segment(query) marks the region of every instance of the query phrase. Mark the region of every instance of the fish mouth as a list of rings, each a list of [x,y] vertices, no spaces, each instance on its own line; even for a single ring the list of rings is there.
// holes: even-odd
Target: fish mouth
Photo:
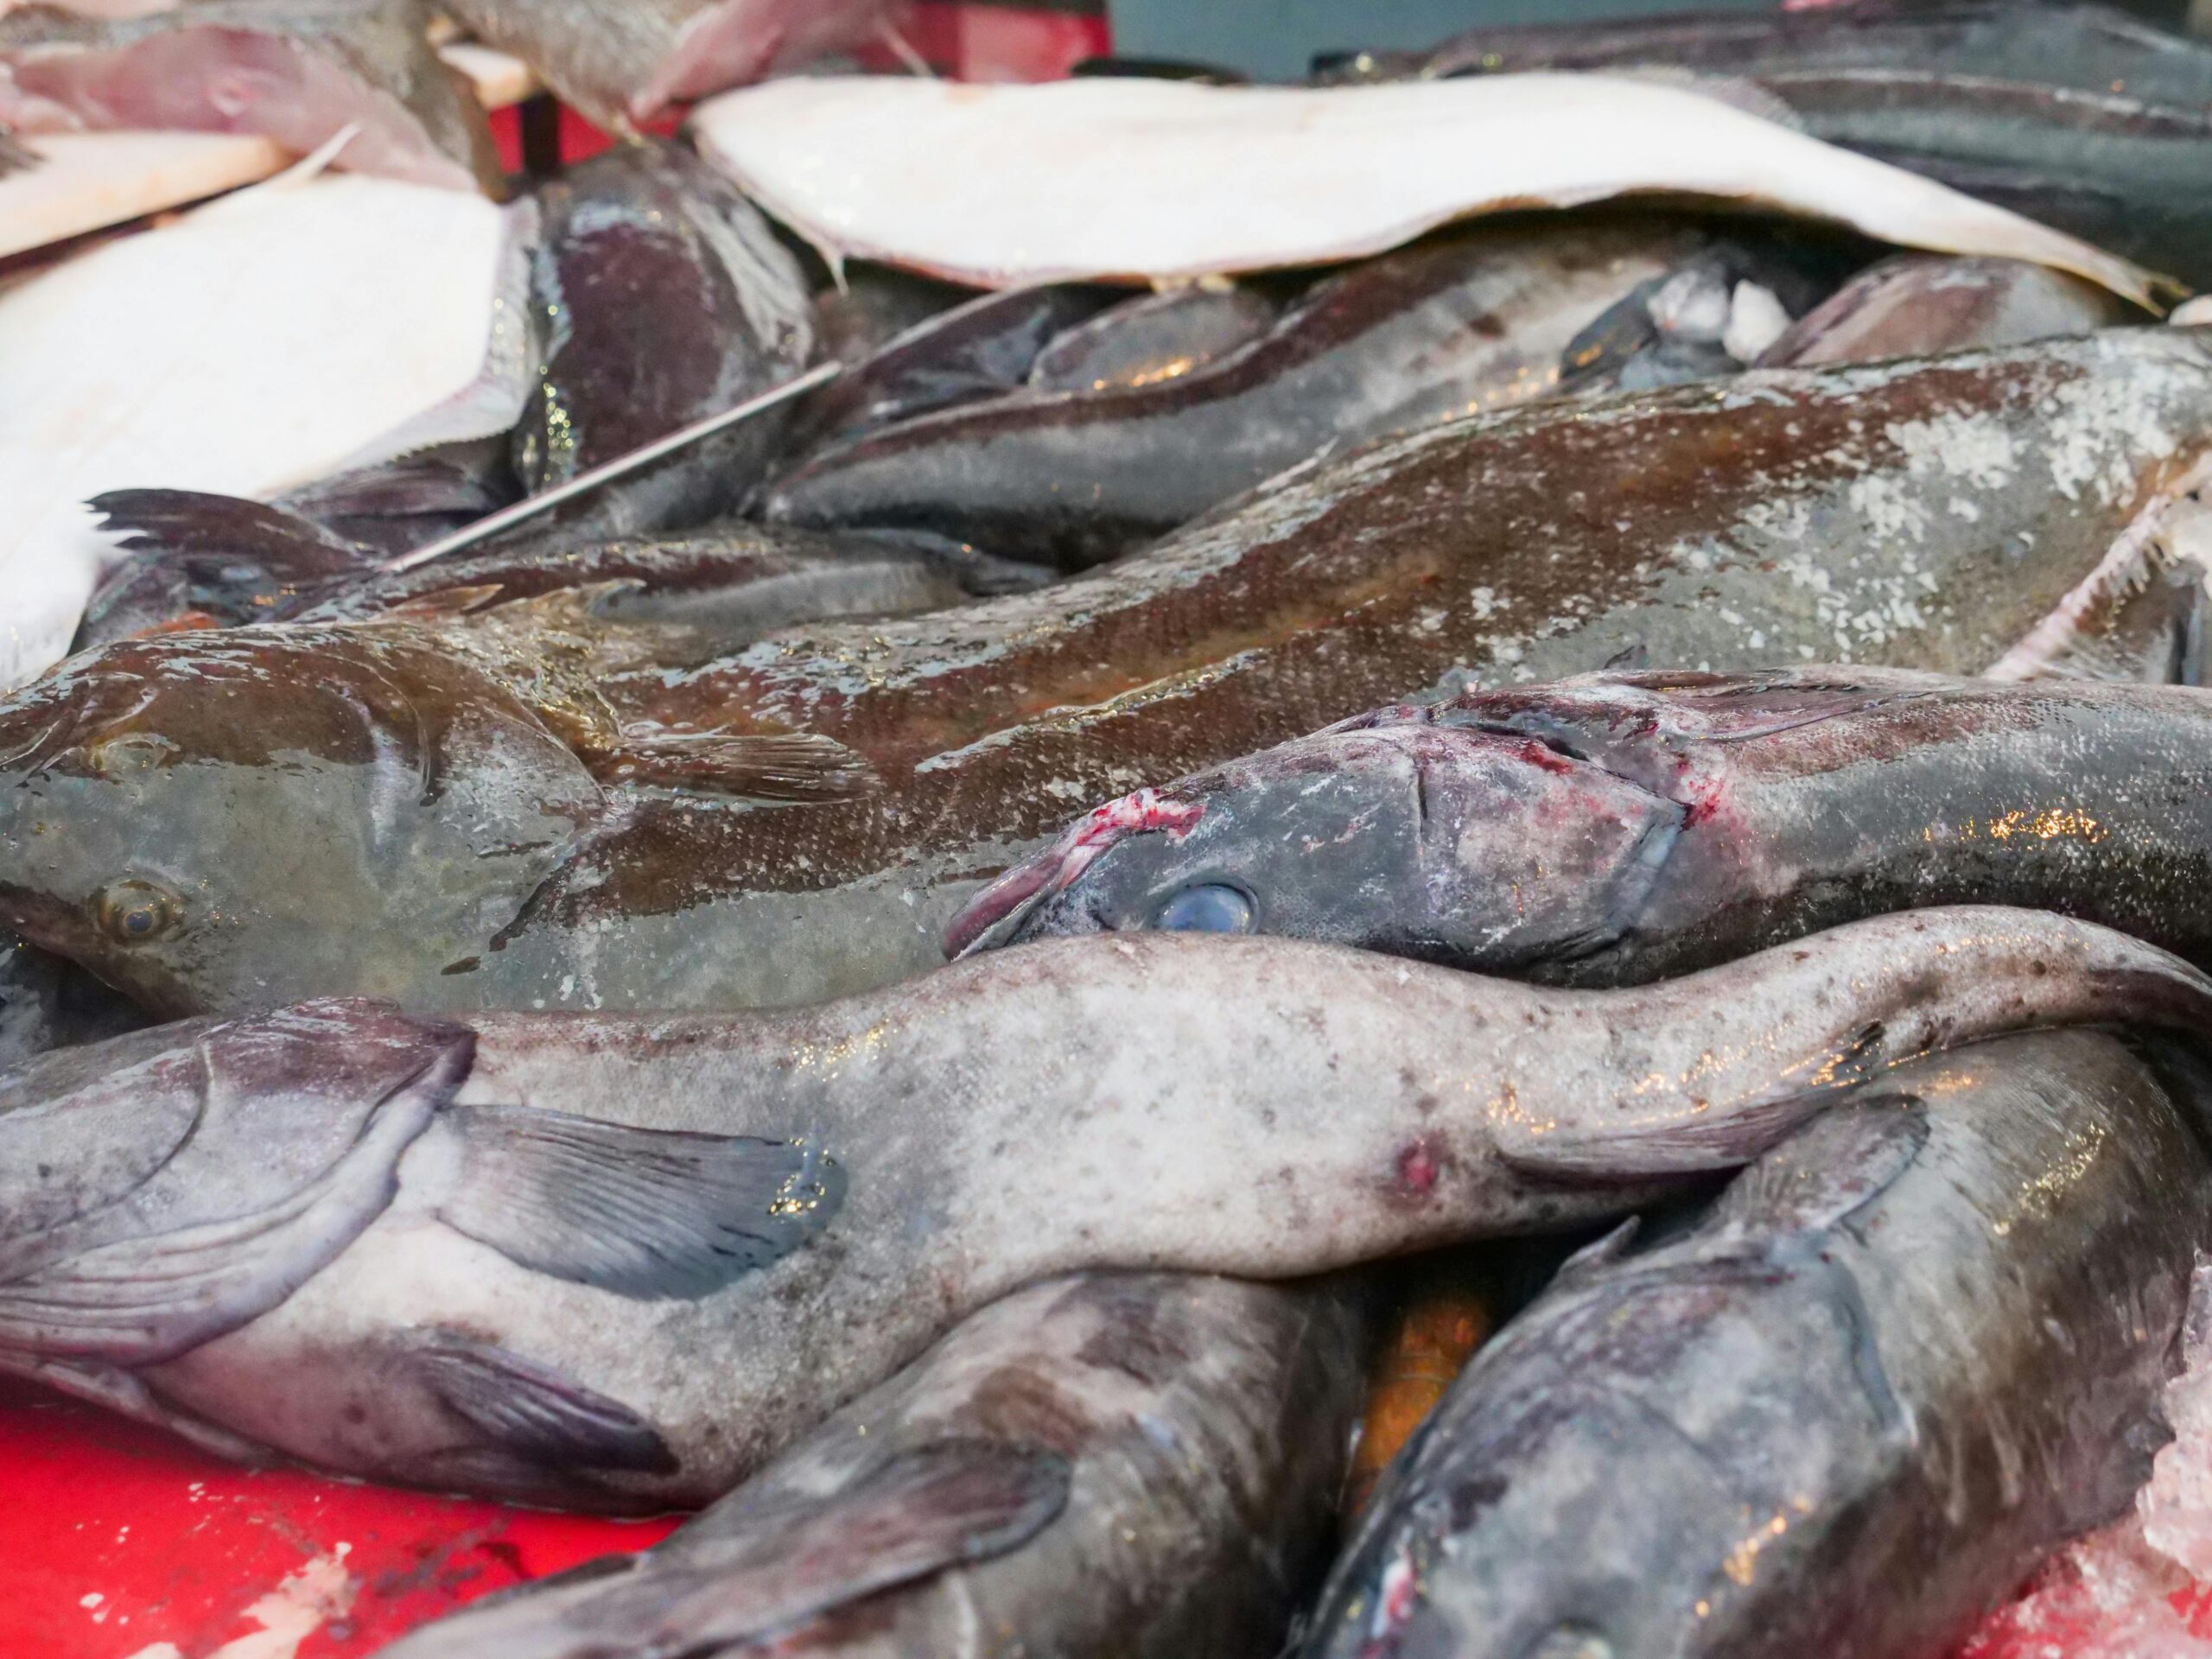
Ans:
[[[1102,854],[1118,842],[1141,834],[1165,833],[1172,842],[1179,842],[1198,825],[1205,810],[1202,804],[1180,800],[1148,787],[1098,807],[1081,819],[1047,848],[1006,871],[970,899],[947,927],[943,948],[948,959],[956,960],[1009,943],[1039,907],[1075,882]]]

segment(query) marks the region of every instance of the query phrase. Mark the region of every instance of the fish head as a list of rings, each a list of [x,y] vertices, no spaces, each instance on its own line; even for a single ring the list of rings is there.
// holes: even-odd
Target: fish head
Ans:
[[[258,627],[126,639],[83,654],[0,702],[0,925],[86,969],[156,1012],[169,1015],[270,1004],[316,993],[385,995],[420,1002],[441,1001],[437,966],[481,951],[554,868],[600,804],[599,790],[581,762],[498,677],[414,627]]]
[[[1605,947],[1632,921],[1683,821],[1678,804],[1602,766],[1527,736],[1448,723],[1416,707],[1382,711],[1098,808],[977,896],[951,926],[947,950],[953,954],[1049,937],[1135,930],[1264,933],[1363,947],[1492,969],[1574,957]]]

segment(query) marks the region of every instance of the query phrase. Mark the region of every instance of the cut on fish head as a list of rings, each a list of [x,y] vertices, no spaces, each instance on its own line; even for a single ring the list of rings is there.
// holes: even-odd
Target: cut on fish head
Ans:
[[[1144,930],[1281,934],[1498,968],[1600,950],[1631,923],[1683,825],[1684,809],[1641,784],[1536,737],[1438,723],[1427,709],[1396,706],[1101,807],[976,898],[947,934],[951,955],[1049,937]]]
[[[160,1014],[195,1012],[211,987],[232,1007],[266,1005],[336,967],[396,990],[407,983],[400,964],[432,937],[460,959],[485,950],[565,855],[601,800],[598,785],[537,714],[485,672],[406,626],[186,632],[119,642],[82,655],[0,702],[0,914],[25,938],[73,961]]]

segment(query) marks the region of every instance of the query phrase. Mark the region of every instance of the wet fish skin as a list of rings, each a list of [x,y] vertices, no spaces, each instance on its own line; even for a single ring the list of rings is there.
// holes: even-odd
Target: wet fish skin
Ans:
[[[1294,1279],[1438,1244],[1600,1220],[1757,1154],[1849,1088],[1935,1047],[2041,1026],[2116,1019],[2190,1028],[2212,1017],[2212,979],[2126,937],[2039,912],[1955,909],[1880,918],[1662,986],[1606,993],[1552,990],[1288,940],[1129,937],[995,953],[889,990],[811,1010],[741,1017],[485,1014],[461,1027],[348,1001],[175,1027],[39,1060],[0,1081],[0,1181],[29,1185],[0,1243],[0,1362],[158,1421],[357,1475],[621,1510],[708,1501],[975,1311],[1032,1281],[1105,1267]],[[355,1175],[302,1241],[248,1220],[329,1186],[340,1162]],[[200,1239],[188,1285],[165,1217],[210,1210],[234,1224]],[[195,1205],[121,1201],[151,1181]],[[364,1122],[405,1103],[376,1145]],[[185,1135],[198,1162],[163,1157]]]
[[[1040,398],[1027,395],[915,418],[819,454],[778,483],[763,505],[769,520],[823,528],[861,524],[928,529],[1007,555],[1079,569],[1123,554],[1300,461],[1380,435],[1546,396],[1560,386],[1561,349],[1607,305],[1703,246],[1707,233],[1684,219],[1626,217],[1566,226],[1557,219],[1477,227],[1357,265],[1318,285],[1264,337],[1209,366],[1151,385]]]
[[[1749,16],[1740,12],[1617,20],[1609,23],[1475,29],[1425,54],[1372,54],[1353,79],[1558,70],[1672,69],[1750,83],[1780,99],[1809,134],[1939,180],[2202,286],[2212,282],[2212,192],[2206,188],[2208,144],[2212,144],[2212,47],[2094,4],[2008,5],[2004,0],[1957,0],[1957,3],[1830,6]]]
[[[2060,1542],[2121,1513],[2168,1431],[2160,1412],[2212,1180],[2200,1127],[2208,1083],[2202,1058],[2161,1045],[2146,1055],[2104,1033],[2077,1032],[2001,1039],[1899,1069],[1865,1103],[1839,1107],[1751,1166],[1690,1236],[1642,1253],[1595,1251],[1476,1358],[1397,1469],[1334,1573],[1304,1658],[1607,1652],[1621,1659],[1942,1653]]]
[[[595,673],[589,696],[667,762],[702,734],[779,745],[778,766],[813,761],[813,784],[743,805],[744,789],[652,788],[613,780],[607,752],[581,755],[535,701],[526,660],[468,653],[487,618],[352,630],[330,651],[302,631],[257,627],[104,649],[0,702],[0,920],[170,1014],[264,1006],[270,986],[301,994],[389,994],[416,1007],[732,1008],[821,1001],[939,963],[945,925],[984,880],[1040,848],[1078,807],[1255,752],[1402,697],[1449,698],[1479,683],[1555,680],[1643,651],[1654,661],[1732,671],[1794,659],[1980,673],[2041,625],[2183,481],[2212,430],[2212,359],[2199,333],[2145,328],[1917,363],[1750,373],[1720,384],[1528,409],[1441,429],[1306,471],[1107,570],[1039,591],[919,617],[790,629],[733,652],[676,658],[635,644],[637,667]],[[99,894],[126,880],[155,885],[176,903],[168,930],[122,940],[101,928]],[[437,916],[421,926],[383,861],[405,849],[408,893],[437,893]],[[123,771],[103,738],[155,739],[162,764]],[[316,757],[302,771],[272,762],[289,748]]]
[[[1246,283],[1218,287],[1193,284],[1123,302],[1088,323],[1069,329],[1040,352],[1027,379],[1035,391],[1096,391],[1153,385],[1192,372],[1262,336],[1276,322],[1280,307],[1260,287]]]
[[[1758,360],[1765,366],[1796,366],[1931,355],[1952,350],[2005,346],[2141,321],[2141,315],[2112,293],[2069,275],[2018,261],[1898,254],[1870,267],[1800,318]]]
[[[597,1567],[606,1577],[534,1590],[431,1624],[385,1650],[386,1659],[448,1659],[494,1650],[510,1659],[574,1659],[652,1642],[702,1650],[760,1617],[747,1587],[800,1568],[822,1582],[821,1611],[784,1624],[779,1652],[853,1658],[954,1652],[978,1622],[1027,1651],[1084,1659],[1273,1656],[1323,1541],[1357,1412],[1361,1324],[1357,1299],[1340,1287],[1282,1287],[1198,1276],[1096,1274],[1041,1283],[970,1316],[901,1373],[844,1408],[748,1482],[653,1550]],[[888,1550],[852,1548],[826,1568],[792,1558],[810,1522],[839,1528],[873,1508],[888,1475],[925,1457],[988,1471],[1058,1464],[1065,1471],[1065,1507],[1032,1535],[965,1561],[931,1562],[926,1545],[968,1519],[947,1503],[896,1509],[896,1541],[918,1564],[909,1580],[861,1599]]]
[[[821,354],[842,363],[856,364],[880,351],[896,338],[932,318],[974,298],[976,290],[871,262],[849,261],[834,280],[816,288],[815,309]]]
[[[1866,916],[1931,904],[2001,903],[2061,911],[2134,933],[2204,966],[2212,960],[2212,694],[2196,688],[2044,681],[2013,685],[1903,672],[1814,669],[1744,675],[1606,673],[1546,686],[1473,693],[1427,708],[1392,708],[1098,810],[978,900],[950,935],[955,950],[1071,934],[1206,923],[1381,950],[1559,984],[1629,985],[1695,969]]]
[[[900,0],[453,0],[450,15],[485,41],[525,60],[561,99],[612,132],[631,133],[633,123],[650,121],[672,102],[698,99],[876,39],[905,10]]]
[[[194,4],[128,17],[99,17],[57,5],[23,5],[0,17],[0,62],[9,79],[0,88],[0,122],[29,131],[117,127],[262,133],[303,155],[315,151],[351,122],[359,129],[334,164],[396,179],[505,195],[503,177],[483,109],[428,43],[429,7],[407,0],[194,0]]]
[[[788,380],[810,360],[814,340],[810,302],[800,268],[751,204],[689,151],[671,143],[624,144],[582,163],[539,190],[546,228],[533,262],[531,302],[543,340],[537,391],[514,432],[511,461],[527,493],[536,493]],[[620,536],[696,524],[734,512],[765,473],[781,438],[785,416],[777,411],[746,422],[555,512],[551,521],[577,534]],[[522,533],[535,538],[546,528],[543,520]]]
[[[72,965],[0,933],[0,1070],[10,1068],[54,1049],[84,1045],[141,1028],[149,1022],[143,1012]]]

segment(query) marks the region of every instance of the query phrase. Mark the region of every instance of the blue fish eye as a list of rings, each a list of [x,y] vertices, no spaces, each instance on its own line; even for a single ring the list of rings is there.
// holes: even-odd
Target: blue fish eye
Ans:
[[[1237,887],[1217,882],[1187,887],[1170,897],[1159,909],[1154,925],[1160,930],[1226,933],[1249,932],[1255,914],[1251,899]]]

